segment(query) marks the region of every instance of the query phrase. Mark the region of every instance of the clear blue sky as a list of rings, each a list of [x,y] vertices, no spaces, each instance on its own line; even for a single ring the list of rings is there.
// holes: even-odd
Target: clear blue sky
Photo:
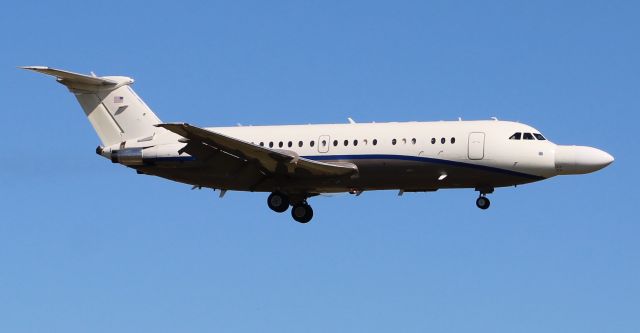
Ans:
[[[640,332],[640,228],[638,216],[638,129],[640,106],[640,6],[637,1],[388,1],[238,1],[218,2],[42,1],[4,1],[0,6],[0,85],[3,121],[0,160],[0,332],[579,332]],[[164,121],[185,121],[206,126],[346,122],[349,116],[360,122],[498,118],[521,121],[535,126],[556,143],[590,145],[605,149],[617,158],[613,165],[592,175],[556,178],[527,186],[496,190],[489,211],[477,210],[472,189],[397,196],[395,192],[365,193],[357,198],[346,195],[311,199],[317,214],[311,224],[301,225],[266,208],[266,194],[230,192],[220,201],[212,191],[191,191],[188,186],[141,175],[94,155],[99,141],[72,96],[52,79],[16,69],[20,65],[45,65],[102,75],[128,75],[138,79],[134,88]]]

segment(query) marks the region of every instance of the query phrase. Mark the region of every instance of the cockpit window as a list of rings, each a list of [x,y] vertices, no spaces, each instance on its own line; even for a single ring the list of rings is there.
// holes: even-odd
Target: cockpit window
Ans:
[[[530,133],[524,133],[523,136],[523,140],[534,140],[534,138],[532,134]]]
[[[533,134],[536,138],[538,140],[546,140],[544,136],[542,134],[538,133],[533,133]]]
[[[521,138],[522,133],[520,132],[516,132],[518,133],[515,133],[508,139],[513,140],[520,140]]]

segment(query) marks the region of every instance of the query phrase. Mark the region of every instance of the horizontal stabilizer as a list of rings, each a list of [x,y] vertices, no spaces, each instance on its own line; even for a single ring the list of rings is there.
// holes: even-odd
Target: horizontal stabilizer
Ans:
[[[108,86],[115,85],[118,83],[115,81],[99,77],[95,77],[76,73],[52,68],[44,66],[24,66],[19,68],[38,72],[44,74],[54,76],[58,79],[58,81],[64,84],[69,83],[77,83],[86,85],[99,86]]]
[[[327,177],[346,176],[354,174],[358,172],[357,166],[350,163],[334,164],[310,160],[299,156],[293,151],[270,149],[247,142],[205,129],[193,126],[186,123],[173,123],[171,124],[159,124],[155,126],[164,128],[188,139],[194,142],[200,142],[216,148],[238,157],[257,162],[267,171],[271,173],[283,174],[287,174],[291,176],[322,176]]]

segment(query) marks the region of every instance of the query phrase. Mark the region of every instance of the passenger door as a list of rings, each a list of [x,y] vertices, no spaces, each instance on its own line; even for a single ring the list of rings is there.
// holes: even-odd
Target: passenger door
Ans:
[[[318,152],[321,153],[327,153],[329,150],[330,140],[330,136],[328,135],[321,135],[318,140]]]
[[[484,149],[485,133],[479,132],[473,132],[469,134],[468,145],[468,158],[471,160],[479,160],[483,159],[484,155]]]

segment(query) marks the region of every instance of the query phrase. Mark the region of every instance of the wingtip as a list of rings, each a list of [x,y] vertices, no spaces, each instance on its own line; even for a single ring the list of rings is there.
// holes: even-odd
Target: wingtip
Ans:
[[[16,67],[20,69],[31,70],[45,70],[50,68],[46,66],[18,66]]]

